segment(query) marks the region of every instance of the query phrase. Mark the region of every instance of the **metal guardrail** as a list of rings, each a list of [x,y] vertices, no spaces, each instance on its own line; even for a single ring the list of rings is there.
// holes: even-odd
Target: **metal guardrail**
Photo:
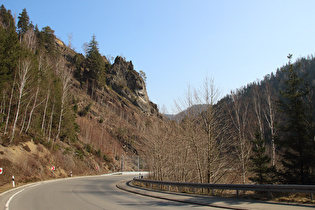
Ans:
[[[235,190],[237,194],[237,198],[239,195],[239,191],[267,191],[270,196],[272,192],[282,192],[305,193],[310,193],[311,197],[311,200],[313,200],[313,195],[315,192],[315,185],[261,185],[239,184],[214,184],[194,183],[176,182],[172,182],[158,181],[142,179],[134,178],[133,180],[135,184],[140,183],[150,184],[151,189],[152,188],[154,184],[159,187],[166,186],[167,186],[169,191],[169,186],[172,186],[177,187],[179,192],[181,192],[181,188],[185,187],[190,188],[192,188],[194,193],[196,188],[208,189],[215,190],[213,189],[231,190]]]

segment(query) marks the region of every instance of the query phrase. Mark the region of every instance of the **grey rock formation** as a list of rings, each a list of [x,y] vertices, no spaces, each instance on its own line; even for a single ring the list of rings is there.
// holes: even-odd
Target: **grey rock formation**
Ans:
[[[140,107],[143,112],[149,113],[153,113],[156,108],[153,103],[149,101],[149,98],[147,94],[146,87],[145,83],[142,78],[136,70],[135,72],[133,65],[131,61],[127,62],[123,57],[117,56],[115,61],[109,73],[109,77],[107,79],[107,84],[115,91],[120,95],[124,97],[137,106]]]

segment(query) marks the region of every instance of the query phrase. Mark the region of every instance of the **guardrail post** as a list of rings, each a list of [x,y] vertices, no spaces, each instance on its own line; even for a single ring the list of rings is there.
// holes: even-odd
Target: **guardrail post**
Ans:
[[[313,193],[311,193],[311,201],[313,201]]]
[[[167,190],[170,191],[170,185],[167,185]]]
[[[236,190],[237,196],[238,199],[239,197],[239,190]]]
[[[178,190],[181,194],[181,187],[179,185]]]

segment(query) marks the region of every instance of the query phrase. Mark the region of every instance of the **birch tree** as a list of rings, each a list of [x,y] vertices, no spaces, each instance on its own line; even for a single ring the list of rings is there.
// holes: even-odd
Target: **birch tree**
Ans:
[[[202,159],[202,151],[201,151],[203,147],[201,139],[202,138],[200,124],[197,123],[197,118],[200,113],[200,110],[198,110],[197,102],[198,100],[198,94],[196,90],[192,91],[190,87],[188,87],[184,100],[180,101],[181,105],[177,104],[178,110],[181,110],[181,107],[188,108],[183,112],[184,118],[181,123],[181,125],[183,128],[183,137],[186,143],[190,146],[191,156],[195,162],[195,169],[197,172],[198,182],[203,183],[204,179]]]
[[[61,129],[62,120],[65,109],[65,106],[67,98],[68,98],[70,85],[71,73],[69,69],[67,67],[64,59],[60,59],[57,64],[57,70],[59,73],[61,81],[62,88],[61,97],[61,105],[59,117],[58,129],[56,137],[56,139],[58,139],[60,135]]]
[[[267,106],[267,108],[264,113],[265,118],[267,122],[268,128],[270,129],[271,141],[271,160],[272,166],[275,166],[276,158],[276,153],[275,138],[276,134],[275,125],[276,114],[275,109],[275,103],[273,99],[272,98],[272,88],[270,84],[271,83],[266,83],[265,94],[265,98]]]
[[[15,117],[12,128],[12,132],[10,142],[11,144],[14,138],[16,127],[18,120],[21,106],[22,98],[23,98],[25,94],[25,90],[26,86],[29,81],[31,68],[32,68],[32,63],[30,58],[24,58],[22,61],[21,59],[18,65],[18,83],[17,81],[18,88],[18,92],[17,105]]]
[[[264,127],[263,123],[262,106],[262,100],[258,85],[260,85],[258,84],[256,85],[254,85],[252,89],[252,102],[254,110],[255,115],[255,119],[257,119],[257,122],[260,134],[262,135],[264,134],[264,130],[263,127]]]
[[[199,104],[205,104],[205,110],[201,112],[201,116],[203,125],[202,129],[206,132],[206,158],[205,162],[206,166],[206,183],[214,183],[215,180],[222,171],[223,166],[226,166],[226,162],[224,160],[224,155],[222,154],[224,147],[225,142],[222,137],[223,133],[225,133],[227,128],[226,126],[222,124],[224,117],[220,112],[219,108],[216,105],[220,95],[218,88],[215,85],[213,78],[206,78],[203,85],[203,88],[200,94],[201,98]]]
[[[239,160],[242,177],[242,183],[244,184],[246,183],[247,165],[248,162],[250,157],[251,146],[246,136],[248,111],[248,103],[243,100],[242,99],[240,93],[236,92],[231,92],[231,103],[229,108],[228,109],[232,123],[233,126],[236,132],[235,137],[234,135],[235,142],[234,149],[235,147],[236,154]]]

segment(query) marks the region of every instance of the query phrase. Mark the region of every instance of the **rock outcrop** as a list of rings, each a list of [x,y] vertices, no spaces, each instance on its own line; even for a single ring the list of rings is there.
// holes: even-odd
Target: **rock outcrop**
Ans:
[[[123,97],[124,97],[134,104],[136,106],[140,108],[143,112],[148,113],[157,113],[157,106],[151,102],[150,102],[149,98],[147,94],[146,87],[145,83],[142,78],[136,70],[135,72],[133,65],[131,61],[127,62],[123,57],[117,56],[108,75],[107,80],[107,84],[116,92]]]

